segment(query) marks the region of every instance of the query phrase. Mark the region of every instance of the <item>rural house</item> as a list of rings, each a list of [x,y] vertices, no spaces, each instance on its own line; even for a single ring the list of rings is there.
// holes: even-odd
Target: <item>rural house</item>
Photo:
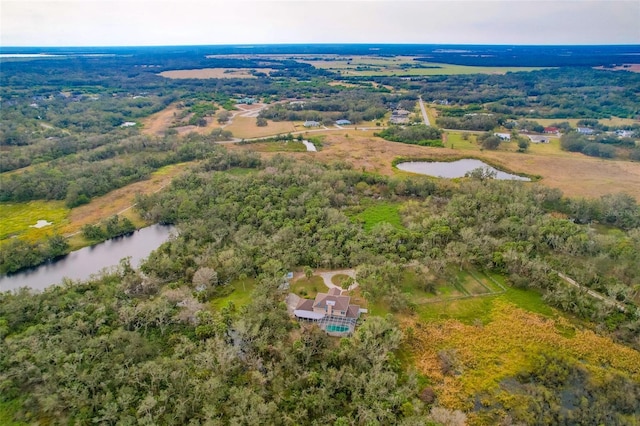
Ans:
[[[300,299],[293,313],[298,320],[317,323],[321,328],[331,335],[342,335],[351,334],[360,315],[361,311],[360,306],[350,304],[350,297],[341,295],[341,290],[335,288],[331,288],[328,293],[318,293],[314,300],[308,299]]]
[[[317,127],[321,124],[319,122],[310,120],[309,121],[305,121],[303,125],[305,126],[303,127]]]

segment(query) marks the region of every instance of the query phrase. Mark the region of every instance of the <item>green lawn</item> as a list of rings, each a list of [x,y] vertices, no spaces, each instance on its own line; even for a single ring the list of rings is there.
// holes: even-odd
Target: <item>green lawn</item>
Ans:
[[[399,212],[400,203],[382,202],[367,206],[364,210],[352,217],[357,221],[363,223],[364,230],[370,231],[376,224],[384,222],[388,223],[399,229],[404,229]]]
[[[349,275],[343,274],[336,274],[331,277],[331,281],[333,284],[338,286],[341,287],[344,280],[350,278]]]
[[[251,294],[254,289],[256,284],[256,280],[252,278],[248,278],[243,280],[236,280],[228,284],[228,288],[225,289],[225,295],[214,299],[210,302],[211,306],[217,310],[219,310],[226,306],[229,302],[233,302],[237,308],[248,304],[251,300]]]
[[[13,235],[34,241],[62,227],[67,221],[67,217],[70,211],[62,201],[32,201],[27,203],[0,203],[0,240],[5,239]],[[40,220],[45,220],[53,224],[39,229],[32,227]]]
[[[290,292],[302,297],[307,298],[315,298],[318,292],[326,292],[327,288],[321,276],[314,275],[309,279],[303,277],[292,283],[290,288]]]

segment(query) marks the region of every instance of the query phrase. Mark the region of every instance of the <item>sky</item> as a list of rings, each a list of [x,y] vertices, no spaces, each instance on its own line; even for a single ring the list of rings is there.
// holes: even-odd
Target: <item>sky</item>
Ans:
[[[400,43],[457,44],[640,44],[640,0],[465,0],[416,0],[410,1],[376,0],[314,0],[126,0],[0,0],[0,46],[124,46],[301,43]]]

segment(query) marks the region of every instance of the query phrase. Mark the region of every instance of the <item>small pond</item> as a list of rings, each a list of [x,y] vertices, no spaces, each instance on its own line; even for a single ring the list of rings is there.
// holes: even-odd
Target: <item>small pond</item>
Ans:
[[[138,267],[141,260],[147,257],[154,250],[170,238],[175,231],[175,227],[163,225],[152,225],[125,236],[116,238],[72,252],[56,261],[50,262],[6,276],[0,276],[0,292],[17,289],[21,287],[29,287],[36,290],[41,290],[51,285],[60,284],[65,277],[75,280],[85,280],[98,273],[103,269],[118,265],[121,259],[131,256],[131,263],[132,267]]]
[[[505,180],[531,181],[528,177],[523,177],[504,172],[493,167],[477,159],[462,159],[449,162],[429,162],[423,161],[398,163],[397,168],[404,171],[443,178],[457,178],[464,177],[466,173],[478,168],[487,168],[492,171],[496,172],[496,179]]]

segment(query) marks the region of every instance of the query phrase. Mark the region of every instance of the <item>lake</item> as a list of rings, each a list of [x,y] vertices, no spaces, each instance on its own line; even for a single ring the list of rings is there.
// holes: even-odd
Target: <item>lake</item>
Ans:
[[[455,178],[464,177],[466,173],[478,168],[486,168],[496,172],[496,179],[505,180],[531,181],[528,177],[523,177],[504,172],[493,167],[477,159],[462,159],[449,162],[428,162],[424,161],[414,162],[405,162],[397,164],[397,168],[404,171],[443,178]]]
[[[52,285],[61,283],[64,277],[76,280],[85,280],[104,269],[118,265],[121,259],[131,256],[131,265],[135,267],[154,250],[167,240],[175,231],[175,226],[160,225],[156,224],[139,230],[130,235],[116,238],[72,252],[56,261],[50,262],[10,275],[0,277],[0,291],[5,291],[17,289],[21,287],[29,287],[33,289],[40,290]]]

